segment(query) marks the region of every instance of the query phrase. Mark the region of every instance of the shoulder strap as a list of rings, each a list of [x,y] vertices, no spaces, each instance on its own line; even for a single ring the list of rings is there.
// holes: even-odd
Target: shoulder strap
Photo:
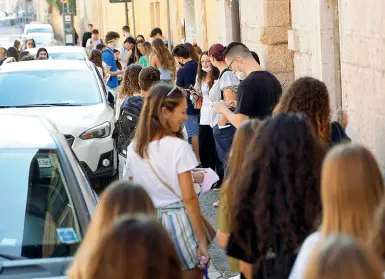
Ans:
[[[225,70],[223,70],[218,79],[218,82],[220,82],[220,80],[224,73],[230,71],[227,67]],[[223,90],[219,90],[221,91],[221,100],[224,100],[224,95]],[[220,84],[219,85],[220,87]]]
[[[146,153],[144,156],[148,163],[152,171],[158,179],[167,189],[173,193],[179,198],[180,198],[179,196],[170,185],[163,180],[158,174],[155,170],[148,157]]]

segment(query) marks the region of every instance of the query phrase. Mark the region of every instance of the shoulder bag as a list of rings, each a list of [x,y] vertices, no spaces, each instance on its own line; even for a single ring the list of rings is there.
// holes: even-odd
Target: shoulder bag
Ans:
[[[209,223],[205,217],[201,214],[202,221],[203,225],[203,228],[207,244],[208,245],[210,245],[213,240],[215,239],[216,233],[216,232],[213,226]],[[146,159],[152,171],[161,183],[170,191],[179,198],[181,198],[168,183],[165,182],[157,173],[151,163],[147,155],[145,155],[145,159]]]

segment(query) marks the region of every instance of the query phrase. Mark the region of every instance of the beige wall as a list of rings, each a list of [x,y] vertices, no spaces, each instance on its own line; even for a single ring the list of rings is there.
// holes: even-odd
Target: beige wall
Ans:
[[[385,54],[384,50],[385,42],[385,1],[347,0],[340,0],[340,20],[341,42],[341,66],[342,82],[343,104],[347,108],[349,115],[349,120],[356,129],[362,143],[366,145],[375,153],[381,164],[383,170],[385,170],[385,112],[384,108],[385,100],[384,88],[385,82]]]
[[[257,52],[261,60],[261,66],[271,72],[275,74],[282,84],[286,87],[292,82],[294,77],[293,70],[293,56],[292,52],[288,50],[287,39],[287,33],[290,26],[290,13],[289,0],[257,0],[253,1],[247,0],[240,0],[241,41],[245,44],[252,50]]]
[[[207,32],[207,49],[204,50],[206,50],[212,45],[216,43],[220,42],[220,38],[219,31],[220,26],[218,23],[219,17],[218,19],[217,8],[217,1],[215,0],[206,0],[205,2],[206,8],[206,12]]]
[[[291,0],[291,13],[292,29],[289,33],[289,47],[294,53],[294,68],[295,78],[299,78],[305,76],[311,76],[319,79],[325,82],[329,90],[331,97],[332,118],[336,119],[336,111],[340,104],[341,87],[340,86],[339,51],[338,16],[338,9],[337,0],[320,0],[316,1],[300,0]]]

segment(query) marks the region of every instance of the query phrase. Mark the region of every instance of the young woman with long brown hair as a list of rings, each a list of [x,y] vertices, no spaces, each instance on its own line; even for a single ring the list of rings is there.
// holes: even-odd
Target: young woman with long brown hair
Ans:
[[[125,214],[131,214],[142,213],[152,215],[154,214],[154,206],[150,198],[144,189],[139,185],[130,183],[127,181],[120,181],[112,184],[103,192],[97,209],[88,229],[87,233],[80,246],[73,262],[67,273],[69,279],[82,279],[87,278],[89,264],[91,264],[93,260],[91,253],[92,249],[99,241],[101,236],[118,217]]]
[[[141,52],[142,52],[142,56],[140,58],[138,62],[138,64],[145,68],[150,66],[149,63],[149,58],[154,51],[152,46],[151,43],[147,42],[143,42]]]
[[[274,113],[302,113],[308,116],[314,126],[319,137],[326,143],[330,145],[336,144],[346,140],[350,142],[350,140],[345,133],[344,129],[339,123],[331,121],[331,110],[328,90],[326,86],[322,81],[309,77],[305,77],[296,80],[291,86],[287,92],[282,95],[279,102],[274,110]]]
[[[97,68],[102,78],[104,79],[105,76],[104,71],[102,57],[102,53],[100,50],[94,49],[96,50],[92,50],[89,58],[91,62],[93,62]]]
[[[200,60],[198,64],[197,76],[194,88],[197,94],[202,97],[202,105],[200,111],[199,136],[199,151],[201,162],[202,168],[210,168],[214,170],[216,169],[217,161],[217,157],[212,127],[210,125],[211,121],[210,114],[211,109],[213,104],[210,100],[209,96],[209,92],[213,85],[214,85],[214,81],[218,79],[219,75],[219,71],[217,68],[212,66],[209,56],[207,51],[200,56]]]
[[[154,53],[150,56],[149,61],[150,59],[150,66],[154,66],[154,67],[158,68],[161,73],[161,79],[162,81],[171,82],[173,75],[174,77],[175,67],[175,63],[174,59],[172,55],[165,45],[162,39],[155,39],[152,43],[152,45],[154,49]]]
[[[182,126],[187,118],[187,107],[186,94],[176,87],[166,84],[159,84],[151,89],[145,101],[140,117],[134,140],[128,147],[125,171],[127,177],[136,183],[140,183],[148,192],[157,210],[158,219],[170,234],[178,249],[178,254],[182,262],[185,278],[202,278],[202,273],[197,267],[199,258],[205,256],[204,264],[209,262],[208,246],[203,229],[202,215],[200,210],[198,198],[194,190],[193,181],[191,172],[198,164],[196,157],[188,143],[183,139]]]
[[[237,130],[233,142],[229,158],[227,176],[220,191],[220,199],[217,216],[217,240],[220,247],[226,250],[230,231],[230,226],[229,222],[230,218],[230,212],[229,205],[236,190],[235,187],[235,181],[237,177],[241,172],[241,167],[244,160],[245,160],[247,147],[256,135],[262,122],[257,119],[245,121]],[[239,273],[240,271],[239,266],[239,262],[233,258],[229,258],[229,266],[231,271]]]
[[[320,244],[315,253],[311,256],[311,260],[308,266],[304,279],[361,279],[365,278],[376,279],[383,279],[383,264],[378,256],[376,255],[367,247],[360,244],[355,240],[345,235],[333,235],[328,237]]]
[[[343,233],[360,241],[367,241],[372,220],[376,210],[384,197],[384,186],[382,176],[376,161],[371,153],[363,146],[351,144],[337,146],[329,152],[324,162],[322,172],[321,197],[323,209],[322,216],[322,223],[318,231],[308,236],[302,247],[298,256],[296,262],[290,275],[290,279],[299,279],[304,278],[305,269],[309,261],[309,257],[318,243],[324,238],[333,233]]]
[[[273,278],[287,278],[294,260],[296,251],[300,246],[307,235],[312,232],[314,219],[321,214],[320,187],[321,166],[326,150],[306,116],[297,114],[279,114],[264,121],[255,137],[245,149],[246,154],[240,170],[237,174],[232,189],[234,193],[231,200],[230,215],[230,235],[227,248],[228,255],[241,261],[240,265],[242,274],[248,279]],[[271,265],[275,266],[274,262],[277,262],[277,268],[271,269]]]
[[[186,43],[183,44],[189,49],[189,51],[190,57],[194,60],[199,63],[199,56],[194,47],[191,43],[186,42]]]
[[[94,244],[95,247],[91,253],[92,261],[88,262],[86,275],[83,279],[124,279],[128,278],[139,279],[179,279],[183,278],[181,264],[172,241],[167,233],[159,222],[146,216],[139,215],[133,216],[123,216],[116,220],[102,236],[98,242]]]

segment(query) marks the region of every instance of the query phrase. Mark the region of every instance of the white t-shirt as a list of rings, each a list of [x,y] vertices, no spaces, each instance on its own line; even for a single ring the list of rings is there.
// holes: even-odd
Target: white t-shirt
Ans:
[[[151,164],[161,178],[171,186],[178,196],[165,187],[160,181],[151,169],[146,159],[139,156],[134,149],[135,144],[134,142],[129,145],[127,151],[127,158],[124,172],[124,178],[132,177],[134,182],[143,186],[151,198],[156,208],[164,207],[173,203],[181,201],[182,194],[179,182],[178,175],[185,172],[190,171],[198,165],[198,161],[189,144],[184,140],[174,137],[166,137],[160,140],[151,142],[148,147],[148,154]]]
[[[91,53],[91,51],[96,49],[96,48],[99,43],[103,43],[102,42],[100,39],[96,41],[95,40],[90,51],[88,48],[91,44],[92,43],[92,39],[90,39],[92,38],[88,39],[86,44],[87,52],[90,53]]]
[[[211,124],[210,122],[211,127],[213,127],[218,124],[221,115],[214,112],[213,107],[214,103],[220,101],[221,99],[221,91],[222,91],[227,87],[237,87],[240,83],[239,79],[235,76],[235,74],[230,71],[226,71],[221,77],[219,81],[217,80],[215,81],[213,86],[212,87],[209,92],[209,98],[212,103],[210,110],[210,118]]]
[[[306,271],[307,269],[313,253],[315,249],[319,243],[321,239],[321,233],[319,232],[315,232],[307,237],[304,242],[297,257],[294,265],[292,269],[290,274],[289,279],[303,279]]]
[[[200,112],[200,125],[210,125],[211,121],[210,120],[210,112],[213,105],[210,99],[209,98],[209,93],[210,89],[208,84],[203,80],[202,81],[200,85],[200,88],[198,88],[200,82],[196,81],[195,86],[195,90],[200,93],[202,94],[203,99],[202,106]]]

